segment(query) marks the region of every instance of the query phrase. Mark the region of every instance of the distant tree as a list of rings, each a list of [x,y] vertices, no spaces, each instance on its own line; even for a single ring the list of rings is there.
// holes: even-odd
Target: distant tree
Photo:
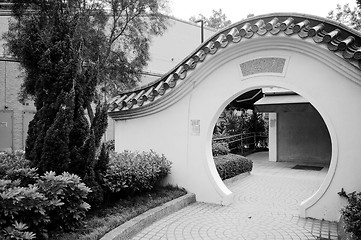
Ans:
[[[225,27],[231,24],[231,21],[226,19],[228,18],[226,16],[222,11],[222,9],[217,10],[213,10],[212,13],[212,15],[208,18],[201,14],[198,15],[198,17],[194,16],[192,16],[189,20],[193,22],[197,21],[198,20],[202,20],[204,21],[204,25],[210,27],[217,29],[220,29]]]
[[[360,31],[361,29],[361,0],[357,0],[357,5],[358,7],[351,8],[348,4],[344,4],[346,5],[342,6],[338,4],[335,10],[331,10],[328,14],[327,18],[334,20],[358,31]]]

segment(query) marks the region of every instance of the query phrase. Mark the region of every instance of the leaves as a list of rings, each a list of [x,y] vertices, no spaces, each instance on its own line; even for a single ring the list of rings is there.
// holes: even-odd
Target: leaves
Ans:
[[[36,235],[32,232],[26,231],[28,228],[29,227],[25,224],[24,223],[15,221],[15,223],[11,226],[13,227],[8,227],[3,230],[5,239],[12,239],[27,240],[36,239]],[[0,236],[1,238],[1,233]]]
[[[212,10],[212,15],[208,18],[201,14],[198,15],[198,17],[192,16],[189,20],[193,22],[197,21],[198,20],[203,20],[205,26],[211,27],[216,29],[220,29],[225,27],[231,24],[231,21],[226,19],[228,18],[226,16],[221,9],[217,10]]]
[[[46,236],[49,229],[53,230],[56,229],[69,230],[74,228],[80,224],[80,220],[85,217],[85,212],[90,209],[90,205],[84,201],[92,190],[84,184],[79,176],[65,172],[59,175],[52,171],[47,172],[41,176],[37,174],[27,174],[25,178],[23,173],[33,173],[35,169],[25,167],[20,170],[22,174],[18,174],[19,169],[8,169],[3,177],[0,178],[0,229],[7,228],[8,230],[5,235],[11,238],[16,236],[20,239],[31,239],[33,232],[40,236]],[[20,165],[25,160],[17,154],[10,153],[2,155],[2,159],[12,158],[13,165]],[[29,228],[31,232],[25,232]]]
[[[351,8],[348,3],[342,6],[339,3],[336,8],[336,9],[329,12],[327,18],[334,20],[358,31],[360,31],[361,29],[361,18],[360,3],[358,0],[358,9],[357,7]]]
[[[345,224],[345,230],[348,232],[352,233],[356,240],[361,238],[361,192],[353,192],[348,194],[347,193],[348,205],[341,210],[341,212],[343,216]]]
[[[163,155],[159,155],[153,151],[140,153],[136,152],[125,151],[119,154],[113,153],[107,170],[104,178],[106,186],[114,193],[126,193],[131,194],[153,189],[154,186],[162,179],[170,173],[171,163]]]
[[[230,151],[230,150],[227,142],[222,141],[220,142],[212,142],[212,155],[215,156],[222,155],[226,155],[231,152]]]
[[[136,86],[141,77],[141,71],[149,59],[148,53],[151,36],[161,34],[166,28],[166,17],[160,13],[166,6],[165,1],[161,0],[112,1],[106,0],[36,0],[22,1],[18,0],[13,6],[13,18],[10,23],[9,30],[4,36],[10,53],[19,60],[24,76],[21,97],[30,97],[34,100],[37,112],[30,123],[26,145],[26,156],[31,162],[32,166],[38,168],[40,172],[53,171],[59,173],[66,171],[77,174],[93,189],[91,196],[96,196],[100,202],[102,198],[101,180],[98,176],[103,170],[96,170],[103,164],[97,164],[96,154],[107,125],[107,98],[129,88]],[[89,113],[86,119],[84,108]],[[96,104],[95,115],[92,108]]]

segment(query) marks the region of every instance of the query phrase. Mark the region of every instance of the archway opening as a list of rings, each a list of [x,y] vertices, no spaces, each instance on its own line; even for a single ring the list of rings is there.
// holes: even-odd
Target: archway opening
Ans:
[[[244,178],[245,174],[239,175],[223,182],[235,194],[236,204],[242,204],[270,208],[281,208],[286,211],[299,214],[299,208],[302,202],[315,194],[320,188],[327,175],[330,166],[332,154],[332,144],[329,131],[321,115],[311,102],[296,92],[287,89],[271,86],[273,87],[262,87],[250,90],[234,98],[224,109],[220,115],[213,129],[212,146],[212,153],[218,173],[223,180],[225,175],[228,177],[232,175],[223,173],[224,169],[218,167],[219,162],[224,163],[227,159],[217,147],[229,149],[223,152],[230,155],[230,161],[237,159],[241,162],[251,160],[254,165],[249,177]],[[233,163],[236,169],[238,164]]]

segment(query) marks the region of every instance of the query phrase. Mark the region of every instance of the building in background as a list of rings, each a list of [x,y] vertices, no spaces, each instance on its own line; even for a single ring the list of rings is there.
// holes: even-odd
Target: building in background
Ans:
[[[32,101],[27,102],[23,104],[18,101],[18,95],[22,82],[21,71],[17,60],[6,55],[6,50],[4,47],[4,41],[0,41],[0,151],[16,150],[25,148],[25,141],[27,136],[28,124],[32,119],[36,111],[35,107]],[[200,45],[201,27],[195,23],[185,21],[170,17],[168,19],[168,28],[163,35],[153,37],[150,48],[150,60],[147,67],[143,70],[143,77],[141,85],[150,83],[169,71],[178,63],[192,52]],[[0,0],[0,33],[1,35],[8,30],[8,22],[11,17],[11,0]],[[103,140],[109,140],[114,139],[114,124],[113,120],[109,118],[109,126]],[[205,27],[203,30],[206,39],[214,34],[216,30]]]
[[[319,164],[330,164],[332,151],[330,135],[324,121],[318,112],[307,99],[291,91],[279,88],[263,88],[264,97],[254,103],[255,109],[259,112],[265,112],[269,113],[269,161],[291,162]]]

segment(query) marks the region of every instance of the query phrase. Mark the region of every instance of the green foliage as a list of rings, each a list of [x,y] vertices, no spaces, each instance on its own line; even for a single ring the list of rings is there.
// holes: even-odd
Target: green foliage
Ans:
[[[344,220],[346,233],[347,232],[351,233],[352,237],[354,237],[354,239],[361,239],[361,192],[353,192],[349,194],[347,194],[348,204],[346,207],[341,210]]]
[[[54,171],[59,174],[65,171],[79,175],[92,190],[89,198],[92,203],[99,204],[103,198],[103,193],[101,177],[106,159],[97,160],[97,153],[107,125],[107,105],[106,100],[109,96],[136,85],[140,79],[142,70],[149,59],[148,51],[151,36],[160,34],[166,29],[165,16],[159,13],[166,8],[166,1],[161,0],[123,1],[93,0],[66,0],[62,1],[42,0],[14,1],[12,19],[9,23],[9,31],[3,36],[7,43],[7,50],[19,61],[24,74],[20,100],[24,100],[29,97],[34,100],[37,112],[30,123],[26,143],[26,157],[39,172]],[[92,107],[96,103],[95,114]],[[87,109],[88,118],[84,117]]]
[[[30,227],[31,231],[35,232],[41,236],[46,232],[45,226],[50,223],[50,219],[46,212],[47,207],[48,208],[52,206],[47,200],[43,193],[40,192],[38,187],[34,185],[30,185],[27,187],[19,187],[20,183],[16,181],[4,180],[0,180],[0,227],[6,227],[11,226],[15,223],[14,221],[22,222],[26,224]]]
[[[59,173],[65,171],[69,171],[70,158],[69,143],[69,135],[72,129],[73,125],[73,121],[74,101],[75,93],[73,90],[66,94],[62,92],[58,97],[57,105],[60,107],[56,114],[54,122],[50,126],[45,135],[43,145],[42,153],[41,158],[39,162],[36,161],[39,159],[34,159],[34,163],[37,162],[36,166],[40,171],[44,172],[48,170],[53,170]]]
[[[16,151],[12,152],[0,152],[0,178],[2,178],[6,175],[8,171],[11,171],[17,169],[28,167],[30,167],[31,163],[31,162],[25,159],[23,151]]]
[[[16,239],[19,240],[27,240],[36,239],[36,235],[32,232],[26,231],[28,228],[29,227],[25,224],[20,222],[15,221],[15,222],[12,226],[6,227],[0,235],[1,239],[8,240]]]
[[[16,150],[18,151],[10,152],[0,152],[0,171],[5,171],[9,169],[18,168],[29,167],[30,165],[30,161],[26,160],[24,156],[24,151],[20,150]]]
[[[13,152],[6,153],[2,152],[0,154],[0,179],[16,181],[16,180],[20,181],[20,186],[26,186],[30,184],[34,184],[38,178],[37,169],[33,168],[30,168],[31,162],[25,159],[23,151],[17,151]]]
[[[212,142],[212,152],[213,156],[226,155],[230,153],[230,150],[227,142],[222,141]]]
[[[214,157],[215,164],[219,175],[223,181],[224,180],[230,178],[245,172],[249,172],[252,171],[253,166],[253,162],[250,160],[246,158],[239,155],[231,154],[230,154],[222,156]]]
[[[235,111],[231,110],[225,109],[219,118],[219,120],[215,126],[214,131],[213,131],[215,136],[227,136],[237,134],[244,134],[249,132],[251,115],[245,112],[243,112],[240,114],[235,113]]]
[[[51,207],[47,209],[47,214],[51,220],[49,224],[49,229],[61,229],[65,231],[68,231],[73,229],[80,224],[80,220],[84,218],[86,211],[90,209],[90,205],[85,202],[88,194],[91,190],[84,184],[78,176],[65,172],[60,175],[56,175],[55,172],[46,172],[36,184],[39,188],[39,191],[44,194],[51,206]]]
[[[337,6],[335,10],[331,10],[328,14],[327,18],[331,19],[340,23],[344,24],[349,27],[359,31],[361,30],[361,16],[360,5],[360,1],[357,1],[358,7],[351,8],[348,3],[342,6],[338,3]]]
[[[40,177],[34,168],[29,168],[29,162],[25,160],[22,152],[4,153],[0,154],[0,167],[8,164],[9,166],[1,168],[3,173],[0,178],[0,228],[5,230],[4,235],[0,237],[11,239],[17,236],[21,239],[31,239],[31,233],[36,233],[37,239],[48,238],[48,230],[59,230],[68,231],[79,225],[81,219],[85,217],[85,212],[91,207],[85,201],[88,194],[91,190],[82,183],[79,177],[75,175],[67,173],[56,175],[55,172],[47,172]],[[19,166],[19,169],[10,167]],[[30,232],[24,231],[29,228]]]
[[[225,27],[231,24],[231,21],[226,19],[228,18],[226,16],[222,11],[222,9],[217,10],[212,10],[212,15],[208,18],[201,14],[198,15],[198,17],[192,16],[189,20],[193,22],[197,21],[198,20],[203,20],[205,25],[206,26],[211,27],[216,29],[220,29]]]
[[[108,151],[115,151],[115,140],[111,140],[104,142],[105,146]]]
[[[121,153],[114,153],[111,158],[108,169],[105,176],[105,183],[112,193],[116,193],[133,194],[153,189],[162,179],[170,173],[171,163],[163,155],[159,155],[153,151],[140,153],[136,152],[125,151]]]
[[[264,132],[266,131],[265,122],[263,118],[263,114],[262,113],[254,112],[251,114],[249,119],[247,128],[248,132],[252,133],[259,132]]]
[[[268,128],[265,126],[267,125],[265,121],[262,113],[258,113],[256,112],[250,113],[246,111],[237,112],[233,110],[230,104],[221,114],[217,123],[214,128],[213,133],[213,138],[222,137],[226,137],[223,141],[227,142],[230,150],[231,148],[231,152],[239,152],[243,153],[244,149],[254,149],[260,145],[264,146],[265,140],[264,142],[265,137],[262,135],[267,135]]]

